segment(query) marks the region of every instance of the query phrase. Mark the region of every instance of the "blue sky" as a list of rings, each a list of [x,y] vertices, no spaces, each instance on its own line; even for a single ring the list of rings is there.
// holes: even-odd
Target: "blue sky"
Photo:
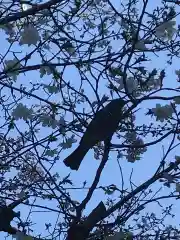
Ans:
[[[134,163],[135,164],[129,163],[124,159],[120,161],[124,176],[125,187],[129,187],[129,177],[133,167],[133,179],[135,184],[139,185],[152,176],[159,164],[159,163],[163,156],[163,145],[165,150],[170,143],[171,138],[167,138],[164,142],[151,147],[148,150],[143,156],[141,160]],[[86,182],[89,187],[94,177],[100,161],[93,159],[93,150],[89,151],[78,172],[74,172],[65,167],[62,161],[78,144],[74,144],[72,149],[68,149],[61,154],[61,158],[53,171],[57,171],[61,177],[65,176],[69,173],[71,173],[71,178],[75,186],[81,187],[84,180],[88,181]],[[165,80],[165,85],[168,87],[177,87],[174,72],[175,70],[180,68],[178,60],[173,62],[173,66],[169,66],[166,62],[166,57],[164,53],[155,58],[152,54],[152,61],[150,66],[148,66],[151,70],[155,67],[161,69],[167,66],[167,76]],[[117,162],[114,161],[115,155],[111,154],[110,160],[108,162],[101,177],[99,185],[107,185],[114,184],[121,187],[121,179]],[[30,87],[29,81],[37,82],[42,81],[47,84],[51,81],[51,76],[46,76],[42,79],[39,78],[39,73],[34,71],[18,77],[17,87],[21,83],[26,86]],[[48,221],[53,224],[56,220],[54,214],[50,213],[44,214],[46,213],[33,213],[32,218],[36,220],[37,224],[34,228],[35,230],[34,234],[42,232],[39,230],[44,228],[44,223]],[[144,113],[148,110],[146,108],[155,107],[156,101],[150,102],[152,103],[146,102],[140,106],[141,110],[138,112],[136,120],[137,124],[142,124],[148,121],[155,121],[149,116],[144,117]],[[90,211],[98,204],[100,200],[105,200],[107,197],[102,190],[96,190],[91,200],[87,206],[86,213]],[[64,79],[68,80],[76,87],[78,87],[79,81],[79,75],[75,68],[69,67],[65,72]],[[76,190],[71,191],[74,200],[82,200],[87,192],[86,190]],[[6,43],[4,33],[0,31],[2,54],[6,51],[7,47],[7,41]],[[39,203],[50,207],[54,207],[54,202],[44,201],[39,200]],[[40,134],[41,138],[51,132],[51,129],[43,128]],[[156,205],[147,206],[147,211],[153,211],[158,212],[159,210]],[[28,213],[27,208],[21,205],[19,209],[20,209],[24,218]],[[87,85],[85,90],[88,92],[88,97],[92,100],[94,100],[94,94],[92,93]],[[35,64],[39,62],[39,58],[35,55],[29,63]],[[168,157],[169,162],[174,159],[174,155],[179,153],[174,151]],[[178,220],[176,219],[169,219],[169,224],[179,224]],[[32,103],[32,98],[23,102],[23,103],[30,107]],[[173,211],[176,213],[180,206],[177,200]],[[21,46],[22,51],[19,55],[23,56],[25,51],[27,50],[27,47]],[[102,95],[105,93],[106,89],[103,84],[101,87]],[[112,0],[113,4],[118,8],[119,1]],[[22,124],[22,121],[19,121],[18,125],[24,128],[26,124]],[[154,6],[154,3],[151,2],[148,6],[151,10]],[[162,192],[166,193],[169,190],[164,186]],[[43,93],[39,91],[37,94],[43,98]],[[155,185],[153,189],[158,189],[159,185]],[[54,98],[57,102],[59,101],[58,96]],[[146,138],[148,143],[151,139]],[[113,45],[115,48],[120,46]],[[118,140],[113,140],[117,143],[118,143]],[[164,204],[169,201],[163,201]],[[10,59],[13,55],[9,56]],[[36,102],[34,99],[33,104]],[[16,49],[19,49],[18,45]],[[168,92],[163,94],[169,94]]]

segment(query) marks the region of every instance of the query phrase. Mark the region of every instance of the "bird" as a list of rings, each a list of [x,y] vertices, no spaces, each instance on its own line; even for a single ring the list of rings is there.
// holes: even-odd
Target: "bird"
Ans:
[[[102,141],[105,141],[111,139],[119,124],[121,120],[122,116],[122,109],[123,107],[126,103],[123,99],[119,98],[117,99],[111,100],[105,107],[98,111],[96,113],[94,117],[87,127],[87,128],[79,143],[79,146],[63,161],[66,166],[71,168],[71,170],[78,170],[80,166],[82,161],[87,153],[93,146]]]

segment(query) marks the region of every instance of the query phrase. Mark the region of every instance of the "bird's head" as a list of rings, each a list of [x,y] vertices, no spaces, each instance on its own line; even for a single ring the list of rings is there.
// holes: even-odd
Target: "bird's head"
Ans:
[[[127,102],[127,101],[124,100],[120,98],[112,100],[109,102],[109,107],[111,108],[112,106],[112,108],[117,110],[118,112],[118,109],[122,109]]]

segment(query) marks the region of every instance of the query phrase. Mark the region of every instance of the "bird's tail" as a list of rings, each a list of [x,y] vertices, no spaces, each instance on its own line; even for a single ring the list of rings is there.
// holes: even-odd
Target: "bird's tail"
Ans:
[[[73,170],[78,170],[82,161],[86,154],[88,150],[84,148],[83,149],[81,145],[80,145],[73,151],[75,152],[73,152],[63,161],[66,166],[71,168]]]

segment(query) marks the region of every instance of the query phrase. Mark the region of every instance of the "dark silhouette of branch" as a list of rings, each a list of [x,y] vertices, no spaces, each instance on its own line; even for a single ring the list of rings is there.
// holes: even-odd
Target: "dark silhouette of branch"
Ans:
[[[97,207],[93,210],[85,220],[77,224],[74,221],[73,223],[70,227],[68,231],[68,235],[66,239],[69,240],[84,240],[88,238],[89,234],[93,228],[99,221],[99,216],[101,216],[105,214],[106,213],[106,209],[103,203],[104,202],[100,202]]]
[[[73,223],[68,232],[68,235],[67,240],[73,240],[73,235],[74,236],[78,237],[74,239],[83,240],[87,239],[91,231],[99,221],[100,221],[111,215],[112,213],[118,209],[119,209],[127,202],[137,194],[146,189],[155,182],[159,179],[163,177],[164,173],[168,173],[172,170],[176,168],[177,168],[180,163],[180,161],[176,161],[176,162],[170,164],[166,169],[161,171],[160,173],[156,174],[151,178],[131,192],[124,197],[112,207],[107,210],[105,208],[104,204],[101,202],[91,213],[86,219],[84,222],[76,224],[77,223]],[[123,217],[122,222],[125,221]]]
[[[91,199],[92,195],[98,184],[100,179],[101,174],[103,170],[108,159],[109,152],[110,148],[110,141],[105,144],[105,148],[102,160],[100,164],[96,173],[96,175],[92,184],[86,196],[80,205],[78,206],[77,211],[81,212],[84,208],[85,210],[86,205],[89,201]]]
[[[51,0],[45,3],[36,5],[29,9],[25,11],[16,13],[11,16],[10,16],[0,19],[0,24],[5,24],[19,20],[30,15],[33,15],[40,11],[47,9],[54,5],[63,1],[64,0]]]
[[[10,234],[16,234],[16,232],[19,231],[15,228],[11,226],[11,222],[13,219],[14,218],[18,216],[18,215],[13,209],[23,202],[24,200],[28,199],[28,196],[26,196],[22,198],[15,201],[11,203],[7,206],[1,206],[0,209],[0,231],[2,231],[6,232]]]
[[[169,166],[164,171],[163,169],[160,173],[156,174],[148,180],[142,184],[134,190],[124,197],[112,207],[106,211],[106,212],[99,220],[99,221],[106,218],[107,217],[115,211],[120,208],[121,208],[122,205],[128,201],[137,194],[142,191],[146,189],[151,185],[158,180],[158,179],[163,178],[164,173],[168,173],[172,170],[176,168],[180,163],[180,161],[177,161],[173,163],[172,161]]]
[[[81,222],[81,213],[84,208],[85,210],[86,205],[89,201],[91,198],[94,191],[95,190],[100,179],[101,174],[108,159],[108,157],[110,146],[110,140],[112,139],[108,139],[105,143],[105,148],[103,157],[95,176],[94,180],[86,196],[80,205],[78,206],[77,211],[77,216],[74,220],[68,231],[68,235],[67,240],[71,240],[75,239],[82,240],[86,239],[93,228],[98,222],[99,220],[99,216],[105,214],[106,210],[105,206],[104,206],[103,202],[100,202],[98,206],[93,210],[85,220]]]

